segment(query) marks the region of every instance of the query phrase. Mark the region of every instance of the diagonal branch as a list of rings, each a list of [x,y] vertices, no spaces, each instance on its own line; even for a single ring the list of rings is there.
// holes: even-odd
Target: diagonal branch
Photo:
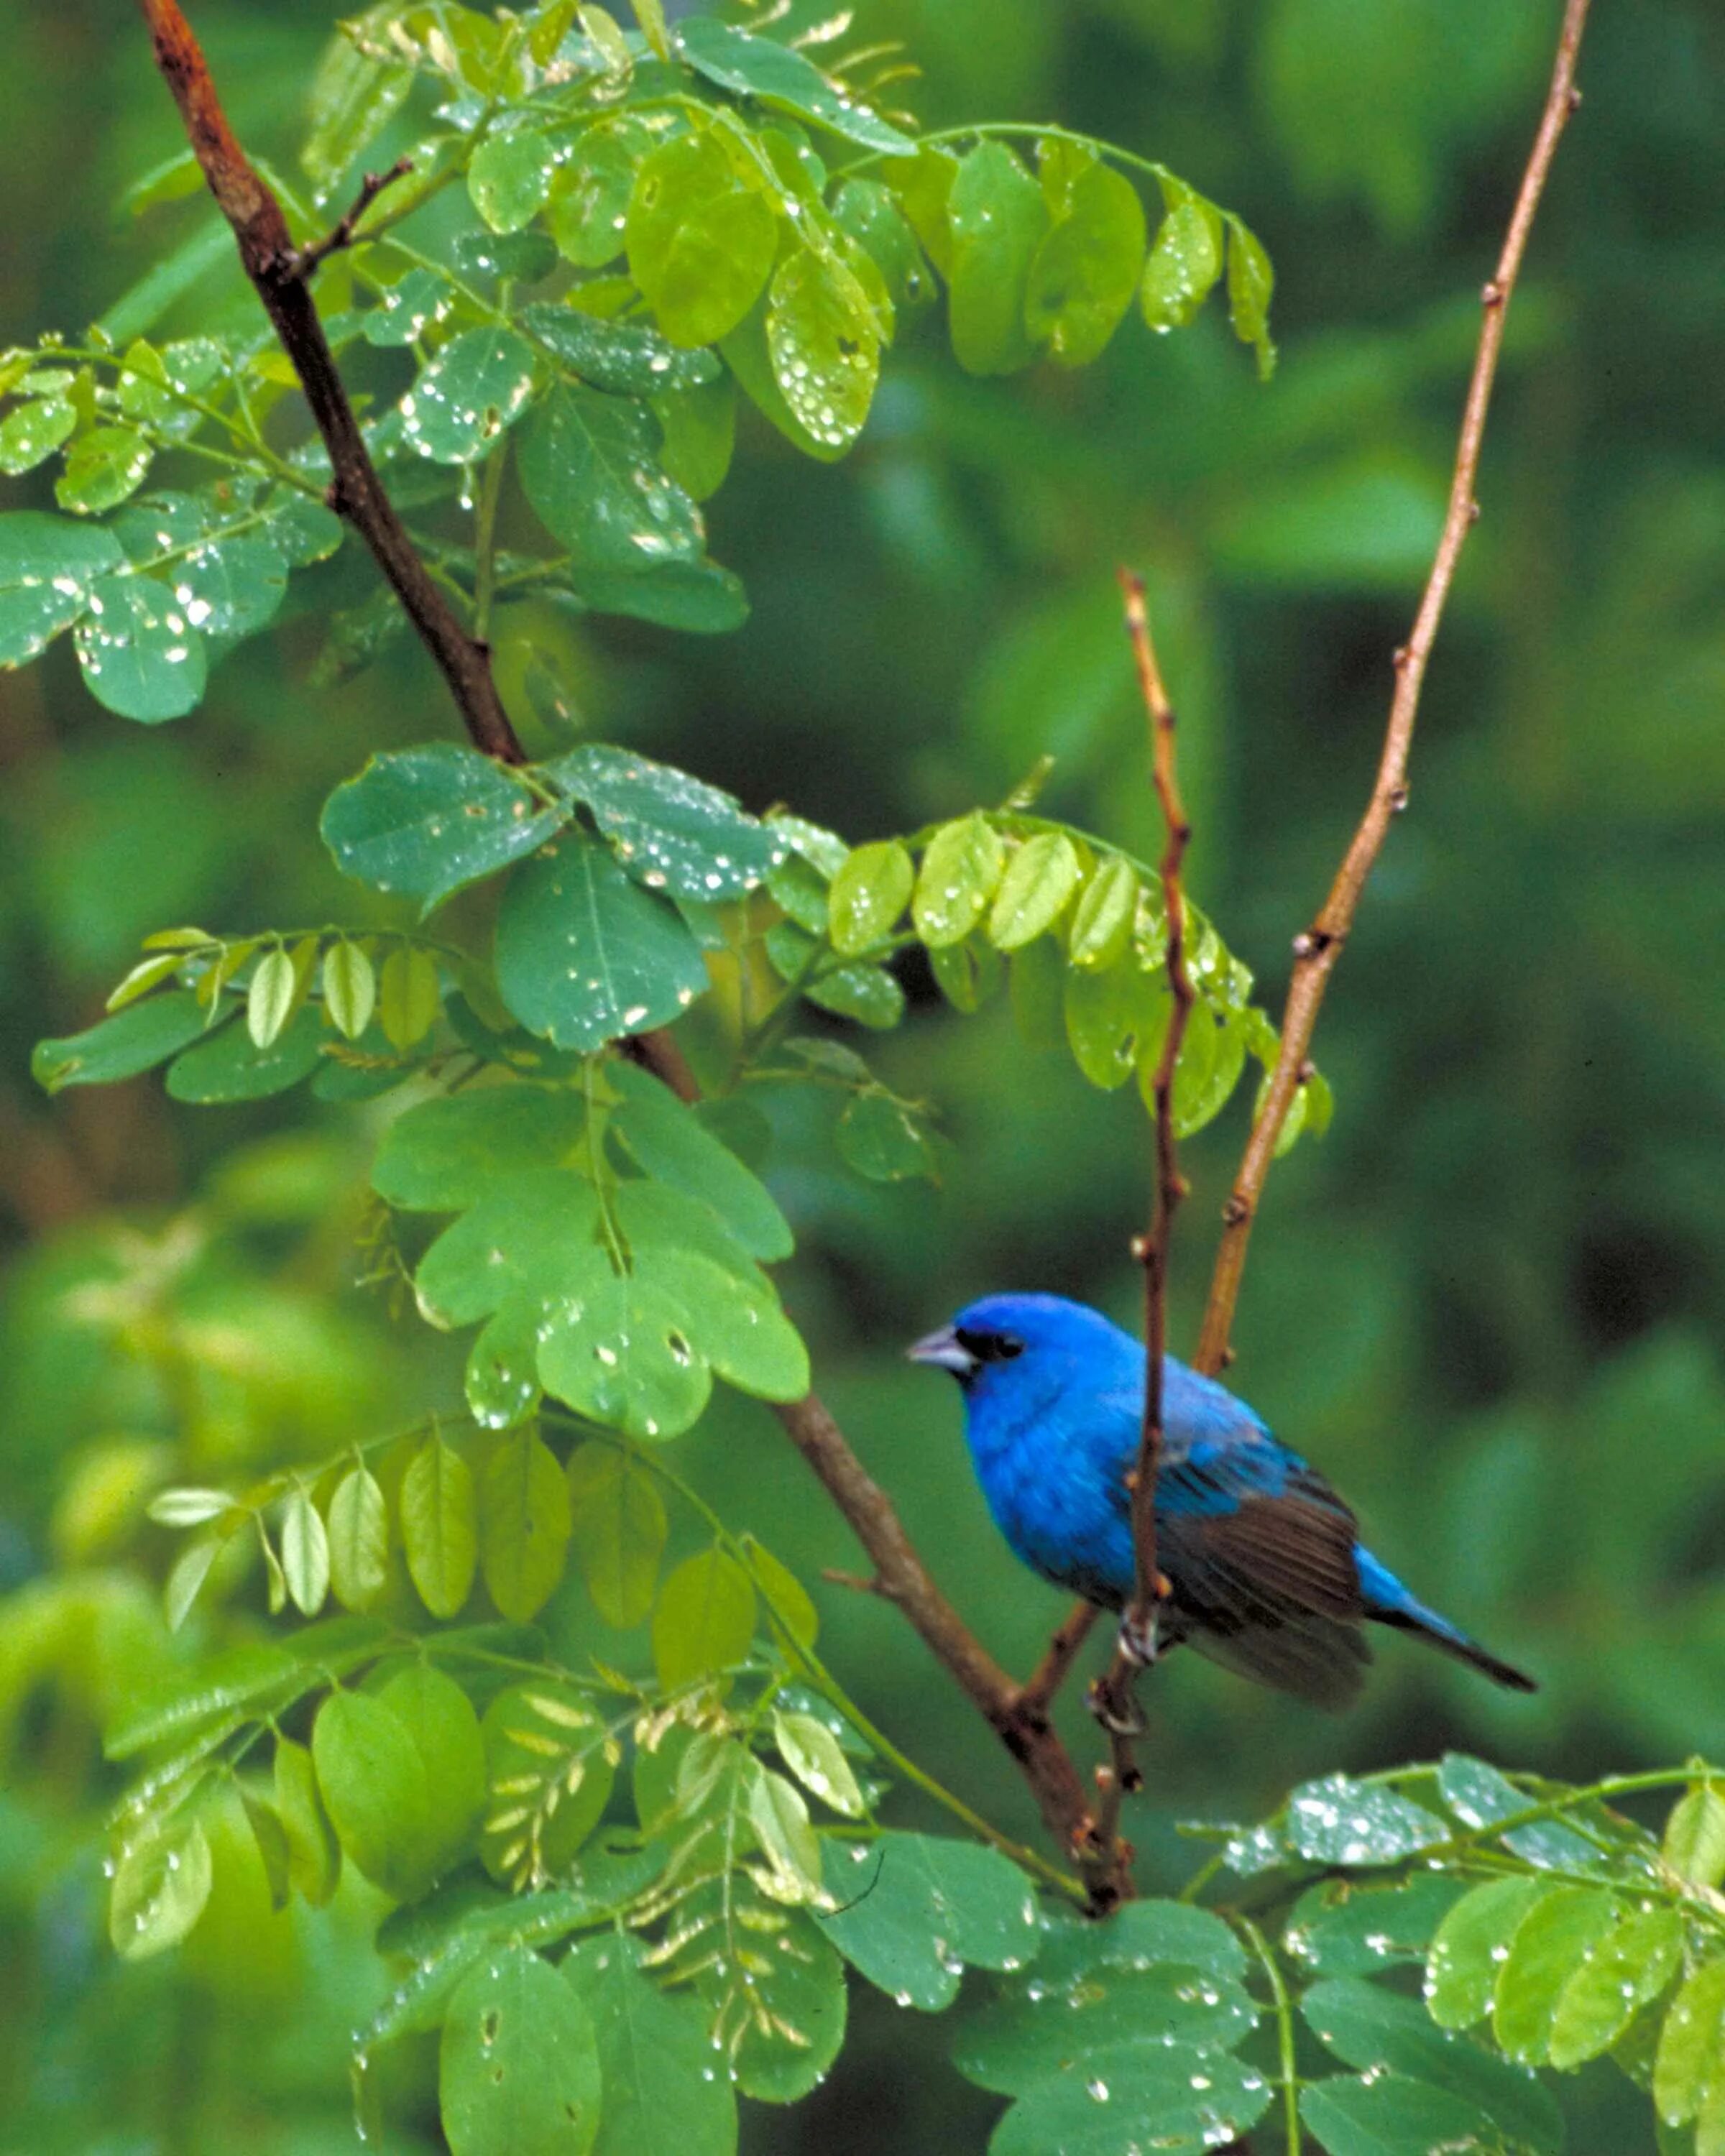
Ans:
[[[1293,940],[1294,964],[1282,1024],[1281,1055],[1223,1212],[1224,1227],[1194,1363],[1200,1371],[1214,1376],[1231,1360],[1230,1336],[1251,1230],[1277,1140],[1307,1069],[1315,1027],[1332,972],[1352,928],[1360,899],[1394,817],[1408,804],[1407,768],[1425,675],[1465,539],[1480,512],[1475,488],[1488,407],[1502,348],[1506,318],[1536,213],[1563,128],[1580,100],[1574,74],[1589,0],[1567,0],[1548,94],[1494,275],[1482,290],[1483,321],[1461,426],[1445,521],[1409,642],[1394,654],[1395,687],[1372,797],[1321,910],[1310,927]]]
[[[1131,1694],[1137,1671],[1156,1656],[1156,1613],[1166,1586],[1158,1568],[1155,1491],[1164,1432],[1163,1386],[1167,1333],[1167,1296],[1173,1218],[1188,1189],[1178,1167],[1173,1101],[1175,1070],[1196,997],[1186,960],[1186,911],[1182,870],[1192,832],[1179,787],[1175,747],[1176,718],[1160,672],[1148,624],[1142,578],[1122,572],[1127,620],[1149,726],[1153,781],[1167,834],[1159,869],[1165,920],[1165,964],[1171,998],[1170,1014],[1153,1081],[1156,1170],[1151,1228],[1132,1245],[1145,1273],[1147,1371],[1141,1438],[1136,1464],[1130,1476],[1135,1584],[1121,1622],[1111,1664],[1092,1691],[1092,1707],[1110,1735],[1113,1761],[1104,1782],[1100,1825],[1105,1845],[1113,1845],[1121,1799],[1142,1784],[1130,1743],[1142,1725]]]
[[[156,55],[212,191],[234,230],[243,262],[297,372],[332,463],[331,506],[360,531],[444,676],[475,747],[510,763],[526,760],[491,679],[488,646],[467,635],[428,573],[372,465],[305,277],[327,247],[296,253],[280,203],[246,157],[225,117],[203,56],[177,0],[139,0],[154,38]],[[1098,1842],[1082,1781],[1044,1712],[988,1655],[937,1586],[885,1494],[868,1475],[824,1404],[814,1394],[774,1412],[851,1526],[877,1568],[878,1592],[900,1607],[1016,1759],[1057,1842],[1081,1867],[1093,1908],[1111,1907],[1132,1892],[1125,1858],[1117,1846]],[[624,1045],[685,1101],[700,1097],[700,1088],[672,1034],[662,1029]]]
[[[306,277],[329,246],[296,250],[280,203],[246,157],[226,118],[202,50],[177,0],[139,0],[153,38],[157,64],[175,99],[190,143],[213,194],[234,231],[242,262],[296,372],[331,461],[330,506],[360,533],[444,677],[475,747],[507,762],[526,759],[492,679],[488,646],[468,635],[428,571],[377,474],[334,360]]]

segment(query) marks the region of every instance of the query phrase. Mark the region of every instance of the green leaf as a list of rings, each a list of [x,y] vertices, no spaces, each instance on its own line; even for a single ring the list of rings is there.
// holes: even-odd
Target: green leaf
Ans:
[[[1139,300],[1147,326],[1160,335],[1187,326],[1197,315],[1221,274],[1224,259],[1224,234],[1220,216],[1212,205],[1189,190],[1180,189],[1170,203],[1145,264]]]
[[[544,767],[545,775],[562,791],[584,803],[631,875],[653,890],[665,890],[678,896],[714,903],[741,896],[757,886],[785,854],[785,843],[772,827],[746,814],[732,797],[680,771],[629,752],[600,744],[588,744]]]
[[[387,953],[380,969],[377,1012],[379,1024],[390,1045],[403,1054],[414,1047],[431,1032],[441,1010],[441,992],[437,962],[432,952],[418,946],[398,945]]]
[[[618,614],[694,634],[715,634],[734,631],[749,618],[749,607],[744,588],[737,576],[709,561],[673,560],[654,564],[639,572],[619,568],[582,568],[570,572],[569,590],[575,599],[590,612]]]
[[[1546,1892],[1517,1925],[1496,1979],[1491,2034],[1505,2055],[1530,2066],[1546,2063],[1558,1995],[1573,1971],[1619,1919],[1623,1904],[1604,1888],[1557,1886]]]
[[[501,1614],[513,1622],[526,1623],[537,1613],[561,1583],[572,1527],[568,1486],[557,1459],[533,1431],[523,1429],[502,1439],[485,1468],[481,1496],[480,1561],[485,1584]]]
[[[1123,957],[1132,942],[1141,888],[1136,869],[1119,855],[1106,855],[1099,861],[1079,896],[1072,917],[1067,954],[1071,966],[1085,971],[1106,972]]]
[[[948,212],[952,244],[948,298],[952,346],[962,367],[974,375],[1011,373],[1028,363],[1035,350],[1024,326],[1031,270],[1050,224],[1042,192],[1019,158],[1004,143],[991,140],[982,142],[963,160],[952,186]]]
[[[737,2102],[726,2076],[715,2071],[709,2017],[691,1992],[664,1990],[641,1966],[643,1944],[620,1931],[579,1943],[563,1963],[562,1973],[584,2005],[596,2031],[604,2107],[593,2156],[733,2156],[737,2136]]]
[[[547,223],[559,251],[578,267],[592,270],[610,264],[624,249],[625,218],[639,164],[654,146],[654,137],[631,116],[624,114],[582,130],[571,156],[555,175]]]
[[[578,1446],[567,1463],[575,1554],[593,1604],[604,1621],[622,1630],[643,1623],[651,1610],[669,1529],[664,1503],[654,1480],[625,1453],[597,1441]]]
[[[526,1945],[506,1944],[474,1966],[450,2001],[439,2046],[439,2111],[454,2156],[588,2156],[599,2128],[602,2072],[593,2020],[573,1989]]]
[[[807,2095],[825,2078],[843,2046],[846,2018],[846,1994],[840,1958],[804,1910],[773,1911],[773,1919],[783,1922],[752,1984],[752,1997],[762,2011],[751,2015],[734,2037],[733,2064],[740,2092],[757,2101],[789,2104]]]
[[[1441,1819],[1392,1789],[1337,1774],[1302,1785],[1291,1794],[1287,1809],[1287,1831],[1296,1852],[1310,1861],[1353,1867],[1399,1863],[1422,1849],[1447,1840],[1449,1830]]]
[[[465,1460],[434,1431],[419,1446],[404,1472],[400,1498],[401,1526],[406,1563],[413,1582],[430,1614],[446,1620],[457,1615],[469,1597],[478,1559],[478,1503],[473,1475]]]
[[[1725,1799],[1711,1783],[1703,1783],[1687,1792],[1674,1807],[1664,1834],[1661,1853],[1664,1862],[1683,1880],[1705,1887],[1717,1888],[1725,1878]]]
[[[1117,2069],[1142,2064],[1175,2046],[1215,2054],[1235,2046],[1257,2023],[1257,2010],[1240,1982],[1245,1959],[1238,1942],[1221,1918],[1179,1903],[1146,1901],[1131,1903],[1101,1924],[1050,1922],[1032,1972],[1004,1983],[989,2010],[962,2031],[952,2057],[960,2071],[982,2087],[1019,2096],[1065,2087],[1077,2071],[1108,2078]]]
[[[448,1676],[428,1662],[418,1661],[398,1671],[376,1695],[405,1728],[424,1765],[428,1799],[423,1840],[413,1854],[422,1882],[434,1880],[468,1852],[486,1801],[486,1758],[478,1718],[464,1691]]]
[[[488,325],[457,335],[427,366],[400,403],[403,437],[422,456],[443,464],[468,464],[483,456],[526,408],[533,391],[535,362],[531,347],[511,329]]]
[[[296,1487],[287,1495],[280,1524],[281,1561],[290,1594],[296,1607],[306,1616],[316,1616],[326,1597],[330,1582],[330,1554],[325,1524],[304,1487]]]
[[[171,1098],[193,1104],[247,1101],[275,1096],[302,1081],[318,1066],[324,1034],[319,1015],[315,1009],[301,1009],[267,1049],[255,1047],[247,1025],[230,1024],[185,1050],[172,1065],[165,1078],[166,1089]]]
[[[184,1939],[203,1914],[212,1889],[213,1870],[209,1845],[198,1820],[182,1812],[177,1818],[146,1827],[136,1840],[121,1843],[110,1892],[109,1933],[115,1950],[126,1960],[141,1960],[164,1951]]]
[[[916,154],[916,144],[855,100],[840,95],[805,55],[765,38],[752,35],[707,16],[685,21],[679,32],[682,54],[700,75],[737,95],[753,97],[811,121],[868,149],[895,157]]]
[[[523,487],[536,515],[567,551],[577,571],[621,571],[638,577],[670,563],[696,562],[703,551],[704,529],[696,506],[665,474],[659,460],[660,429],[649,408],[635,398],[607,395],[581,382],[565,380],[556,386],[536,408],[521,437],[518,463]]]
[[[1391,2073],[1358,2078],[1340,2076],[1306,2084],[1300,2097],[1300,2117],[1330,2156],[1431,2156],[1435,2150],[1497,2150],[1505,2145],[1488,2117],[1463,2097],[1447,2090]]]
[[[467,173],[469,196],[492,232],[500,234],[514,233],[528,224],[549,198],[557,153],[549,136],[536,130],[526,128],[490,136],[475,151]]]
[[[300,153],[300,164],[324,199],[388,123],[408,95],[416,75],[413,66],[399,59],[378,59],[339,29],[329,40],[313,82],[308,114],[311,131]]]
[[[374,1604],[387,1584],[388,1567],[388,1526],[387,1504],[381,1485],[362,1465],[351,1471],[336,1486],[330,1499],[328,1518],[330,1581],[337,1600],[347,1609],[362,1612]]]
[[[775,1902],[785,1904],[808,1903],[819,1898],[821,1892],[821,1844],[809,1820],[807,1807],[799,1792],[783,1777],[767,1770],[753,1774],[749,1786],[748,1817],[773,1876],[765,1887]]]
[[[277,1737],[274,1763],[274,1799],[288,1843],[290,1881],[312,1907],[322,1907],[332,1897],[340,1876],[341,1849],[319,1793],[312,1755],[305,1747],[286,1738]]]
[[[149,470],[155,453],[146,437],[129,428],[99,425],[76,439],[66,454],[64,472],[55,483],[55,496],[62,508],[80,515],[97,515],[116,508],[138,490]]]
[[[123,1760],[153,1746],[185,1743],[202,1728],[228,1720],[237,1711],[267,1704],[270,1712],[279,1711],[311,1684],[300,1682],[301,1667],[285,1650],[275,1646],[249,1646],[227,1651],[198,1668],[189,1680],[181,1674],[136,1701],[127,1702],[106,1733],[104,1754],[111,1760]]]
[[[406,275],[382,292],[377,305],[363,317],[363,335],[369,344],[380,348],[398,348],[418,342],[427,329],[439,326],[454,308],[456,290],[442,271],[428,267],[411,269]],[[398,603],[389,595],[393,609]]]
[[[1243,2137],[1270,2107],[1272,2092],[1263,2074],[1224,2053],[1175,2046],[1123,2057],[1110,2053],[1106,2072],[1082,2078],[1075,2071],[1063,2084],[1035,2092],[1013,2105],[988,2142],[989,2156],[1047,2156],[1054,2149],[1067,2156],[1131,2156],[1134,2150],[1163,2149],[1171,2156],[1198,2156],[1225,2136],[1230,2146],[1248,2147]]]
[[[963,1964],[1010,1970],[1034,1958],[1039,1943],[1034,1903],[1024,1876],[1009,1861],[988,1847],[942,1837],[888,1831],[871,1844],[826,1843],[826,1887],[836,1908],[818,1918],[823,1931],[866,1979],[900,2002],[927,2011],[942,2010],[957,1997]]]
[[[113,534],[104,527],[80,525],[45,513],[25,511],[0,514],[0,667],[16,667],[34,658],[85,612],[100,579],[123,563],[123,552]]]
[[[39,1043],[32,1054],[31,1070],[35,1081],[51,1095],[71,1086],[114,1083],[142,1073],[167,1060],[204,1032],[208,1017],[193,990],[176,990],[134,1004],[80,1034]]]
[[[964,942],[928,951],[930,968],[942,993],[954,1008],[968,1014],[977,1011],[998,992],[1005,978],[1005,967],[993,947],[974,932]]]
[[[1549,2063],[1559,2071],[1569,2071],[1609,2049],[1621,2036],[1637,2012],[1660,1995],[1681,1964],[1684,1928],[1676,1909],[1666,1906],[1630,1916],[1594,1942],[1563,1985],[1551,2024]]]
[[[247,1027],[253,1043],[259,1050],[267,1049],[278,1039],[291,1013],[300,986],[292,961],[285,949],[279,947],[265,953],[258,963],[247,996]]]
[[[809,1715],[786,1712],[776,1707],[773,1717],[774,1741],[786,1763],[801,1784],[834,1810],[850,1818],[860,1818],[865,1811],[864,1799],[854,1773],[835,1737],[824,1723]]]
[[[170,1631],[177,1631],[191,1609],[223,1546],[221,1537],[213,1536],[190,1544],[177,1559],[165,1584],[163,1592],[164,1616]]]
[[[808,434],[834,449],[849,447],[865,424],[880,373],[881,331],[868,294],[853,270],[829,254],[803,246],[788,254],[773,278],[766,322],[768,348],[778,386],[790,410]]]
[[[756,1592],[746,1572],[726,1553],[716,1546],[680,1563],[665,1580],[654,1612],[651,1632],[653,1657],[661,1686],[670,1691],[706,1676],[716,1676],[747,1660],[752,1645],[755,1620]]]
[[[595,1240],[600,1225],[598,1200],[591,1183],[572,1171],[542,1168],[498,1178],[477,1204],[432,1244],[415,1275],[418,1300],[428,1322],[447,1328],[481,1320],[515,1301],[536,1313],[547,1297],[579,1296],[609,1266]]]
[[[1314,1976],[1363,1975],[1400,1963],[1425,1963],[1434,1932],[1467,1890],[1466,1881],[1449,1874],[1428,1872],[1388,1883],[1348,1879],[1322,1881],[1302,1894],[1289,1914],[1282,1943],[1285,1949]]]
[[[1468,1827],[1483,1826],[1527,1810],[1531,1799],[1491,1764],[1464,1754],[1446,1753],[1440,1768],[1440,1788],[1452,1812]],[[1548,1819],[1512,1830],[1502,1838],[1506,1846],[1527,1862],[1539,1868],[1585,1871],[1597,1866],[1599,1854],[1593,1844],[1560,1821]]]
[[[681,1014],[709,985],[706,966],[692,936],[668,904],[635,885],[606,845],[572,830],[520,868],[506,893],[498,924],[495,959],[496,983],[506,1005],[527,1029],[563,1048],[590,1052],[617,1036],[666,1024]]]
[[[1030,266],[1025,301],[1025,330],[1034,343],[1046,343],[1055,362],[1072,368],[1087,364],[1101,355],[1132,303],[1145,259],[1147,220],[1137,190],[1117,170],[1094,162],[1065,192],[1058,219],[1040,244]]]
[[[1440,1924],[1433,1942],[1425,1984],[1431,2017],[1442,2026],[1460,2030],[1481,2020],[1490,2010],[1499,1973],[1519,1927],[1547,1889],[1539,1880],[1513,1876],[1489,1881],[1468,1892]]]
[[[869,1181],[887,1183],[918,1178],[937,1181],[937,1163],[926,1128],[903,1104],[881,1091],[860,1092],[844,1109],[834,1128],[835,1143],[849,1166]]]
[[[833,221],[861,246],[880,274],[895,308],[909,311],[927,305],[936,296],[937,286],[930,265],[915,233],[889,188],[877,181],[858,179],[845,182],[832,203]]]
[[[259,632],[275,618],[286,594],[288,567],[276,545],[268,536],[224,536],[217,532],[192,552],[175,569],[175,592],[188,621],[204,636],[239,639]]]
[[[376,1001],[376,978],[371,963],[361,946],[339,937],[325,951],[321,972],[325,1010],[331,1022],[349,1040],[357,1040],[370,1024]]]
[[[424,1761],[405,1723],[382,1700],[369,1695],[339,1690],[325,1701],[314,1723],[311,1748],[319,1789],[344,1855],[365,1876],[396,1899],[412,1899],[425,1885],[419,1861],[430,1835],[431,1799]]]
[[[557,248],[545,234],[534,230],[500,236],[485,230],[457,234],[450,248],[456,270],[470,276],[484,276],[516,284],[532,284],[549,276],[557,266]]]
[[[697,502],[705,501],[719,490],[729,471],[735,446],[737,403],[735,378],[723,372],[716,381],[698,386],[654,392],[649,403],[662,431],[661,460],[670,476]]]
[[[858,956],[892,932],[910,901],[916,874],[909,852],[897,839],[868,844],[852,850],[833,880],[828,896],[828,934],[834,948],[844,955]]]
[[[178,598],[170,585],[153,576],[111,577],[92,587],[81,602],[87,610],[77,622],[75,640],[85,683],[97,701],[120,716],[152,725],[183,716],[200,702],[207,681],[207,657],[203,639],[190,629]]]
[[[1072,841],[1063,833],[1043,833],[1028,839],[1009,855],[987,925],[989,939],[997,948],[1011,952],[1049,931],[1060,916],[1079,882],[1082,870]]]
[[[1181,1044],[1172,1093],[1175,1136],[1184,1138],[1204,1128],[1227,1103],[1244,1070],[1247,1044],[1247,1023],[1243,1012],[1219,1013],[1202,997],[1190,1012]],[[1140,1086],[1147,1106],[1153,1107],[1153,1083],[1164,1040],[1159,1038],[1139,1051]]]
[[[606,1808],[615,1777],[604,1726],[588,1702],[572,1689],[547,1679],[511,1686],[498,1695],[486,1712],[483,1733],[490,1799],[480,1852],[486,1870],[498,1882],[519,1886],[523,1880],[567,1873]]]
[[[619,1059],[608,1070],[609,1081],[623,1098],[608,1126],[620,1135],[638,1164],[649,1175],[711,1209],[751,1257],[771,1262],[789,1257],[794,1245],[790,1227],[767,1189],[726,1145],[710,1134],[695,1112],[649,1074]]]
[[[375,757],[358,776],[338,787],[326,803],[321,822],[321,834],[341,871],[375,890],[419,900],[423,916],[453,892],[530,853],[564,821],[563,811],[544,808],[516,777],[486,757],[454,744],[438,744]]]
[[[65,398],[55,396],[28,402],[16,408],[0,425],[0,471],[15,477],[34,469],[65,443],[77,428],[77,409]]]
[[[783,1563],[750,1533],[742,1537],[744,1551],[752,1573],[771,1614],[798,1646],[813,1647],[818,1635],[819,1618],[803,1584]]]
[[[641,322],[603,320],[564,302],[540,302],[525,308],[519,317],[523,328],[585,381],[598,390],[633,396],[656,395],[669,391],[685,391],[717,382],[723,371],[717,356],[706,348],[686,350],[672,344]]]
[[[1270,260],[1260,244],[1237,217],[1228,218],[1229,237],[1227,279],[1230,321],[1237,337],[1255,346],[1260,378],[1267,381],[1274,369],[1276,353],[1268,330],[1268,316],[1273,287],[1273,273]]]
[[[1563,2140],[1562,2116],[1549,2093],[1530,2073],[1494,2056],[1464,2036],[1435,2025],[1421,2004],[1354,1977],[1327,1979],[1310,1987],[1301,1999],[1301,2013],[1320,2041],[1346,2064],[1363,2071],[1401,2075],[1434,2085],[1479,2108],[1506,2141],[1545,2156],[1554,2156]]]
[[[1652,2094],[1659,2114],[1668,2125],[1684,2125],[1712,2102],[1717,2090],[1725,2083],[1725,1960],[1713,1960],[1696,1969],[1687,1979],[1666,2015],[1656,2057]]]
[[[626,215],[625,237],[631,276],[652,308],[662,332],[675,344],[689,346],[715,343],[737,326],[752,306],[772,269],[778,240],[777,218],[757,178],[742,167],[718,129],[678,136],[653,151],[639,167]]]
[[[978,922],[1000,882],[1005,864],[1005,848],[997,832],[980,814],[975,814],[937,829],[926,848],[912,904],[912,916],[918,933],[931,947],[960,942]]]
[[[1064,983],[1064,1019],[1067,1042],[1082,1074],[1093,1085],[1109,1091],[1124,1083],[1136,1068],[1158,1055],[1173,1004],[1164,977],[1142,967],[1131,950],[1106,972],[1068,970]],[[1042,946],[1033,945],[1014,958],[1014,981],[1016,988],[1019,968]],[[1054,953],[1053,968],[1058,971],[1058,952]]]
[[[372,1188],[392,1205],[408,1210],[453,1211],[477,1204],[501,1178],[567,1165],[584,1143],[587,1123],[585,1101],[573,1091],[512,1082],[475,1087],[420,1103],[403,1113],[387,1129],[372,1167]]]

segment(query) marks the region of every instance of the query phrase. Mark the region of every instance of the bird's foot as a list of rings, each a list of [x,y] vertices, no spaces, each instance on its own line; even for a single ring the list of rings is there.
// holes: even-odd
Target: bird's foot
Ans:
[[[1147,1732],[1147,1722],[1129,1687],[1117,1697],[1103,1678],[1098,1678],[1089,1688],[1086,1703],[1093,1717],[1109,1736],[1128,1739],[1139,1738]]]
[[[1123,1616],[1118,1630],[1117,1645],[1121,1656],[1137,1669],[1152,1665],[1160,1657],[1161,1642],[1157,1614],[1153,1611],[1142,1624],[1135,1623],[1131,1613]]]

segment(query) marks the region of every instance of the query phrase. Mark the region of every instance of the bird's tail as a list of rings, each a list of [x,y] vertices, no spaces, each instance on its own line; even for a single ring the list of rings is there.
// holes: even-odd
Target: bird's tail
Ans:
[[[1433,1646],[1476,1669],[1507,1688],[1528,1693],[1538,1689],[1535,1680],[1497,1656],[1420,1600],[1375,1558],[1363,1548],[1358,1553],[1358,1569],[1367,1617],[1412,1633]]]

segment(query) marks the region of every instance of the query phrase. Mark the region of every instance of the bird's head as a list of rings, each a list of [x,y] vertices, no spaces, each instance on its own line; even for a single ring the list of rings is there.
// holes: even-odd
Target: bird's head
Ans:
[[[962,1310],[950,1324],[918,1341],[907,1352],[909,1360],[947,1370],[957,1378],[972,1407],[995,1394],[1049,1396],[1069,1381],[1094,1383],[1101,1373],[1112,1373],[1122,1353],[1137,1353],[1136,1345],[1098,1311],[1050,1294],[1008,1293],[984,1297]]]

